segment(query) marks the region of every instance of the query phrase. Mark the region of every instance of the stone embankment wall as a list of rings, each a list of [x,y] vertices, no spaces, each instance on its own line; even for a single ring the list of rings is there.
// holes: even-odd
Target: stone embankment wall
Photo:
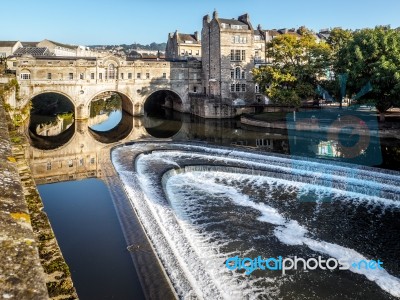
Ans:
[[[46,214],[42,211],[43,205],[25,157],[25,150],[28,145],[24,135],[18,134],[15,128],[9,129],[12,125],[0,100],[0,299],[16,299],[20,300],[27,299],[77,299],[77,295],[72,282],[69,269],[65,262],[58,245]]]

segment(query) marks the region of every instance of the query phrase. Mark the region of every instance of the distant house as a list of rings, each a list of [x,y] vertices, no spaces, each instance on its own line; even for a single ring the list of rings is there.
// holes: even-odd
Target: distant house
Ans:
[[[200,59],[201,55],[201,45],[200,36],[198,32],[194,32],[194,34],[190,34],[180,33],[176,30],[175,33],[171,33],[169,34],[166,48],[166,52],[165,57],[169,60],[173,60],[186,59],[192,57]]]
[[[0,41],[0,58],[5,58],[13,54],[17,49],[22,47],[22,45],[20,41]]]
[[[52,41],[45,39],[37,44],[37,47],[43,47],[48,49],[52,53],[56,56],[77,56],[78,54],[78,46],[65,44],[60,43]]]

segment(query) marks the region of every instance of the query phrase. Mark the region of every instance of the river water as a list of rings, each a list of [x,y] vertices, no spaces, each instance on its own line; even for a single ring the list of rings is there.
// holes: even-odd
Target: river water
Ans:
[[[400,296],[400,268],[397,254],[400,250],[400,212],[398,183],[400,166],[399,141],[395,139],[374,139],[366,149],[361,149],[359,156],[374,156],[372,164],[349,165],[352,161],[341,156],[338,142],[325,135],[300,132],[294,137],[286,131],[252,128],[241,125],[237,120],[207,120],[168,111],[162,116],[148,117],[144,122],[147,133],[156,138],[171,138],[176,144],[153,143],[149,142],[118,148],[113,153],[113,161],[125,186],[154,245],[176,290],[181,297],[197,297],[209,299],[393,299]],[[128,254],[113,206],[104,184],[95,179],[38,186],[62,251],[72,270],[72,276],[81,299],[141,299],[142,295],[133,265]],[[375,273],[353,268],[347,271],[337,270],[289,271],[284,276],[276,271],[255,271],[248,275],[242,270],[229,270],[224,263],[231,257],[253,257],[262,257],[343,258],[353,261],[364,260],[382,260],[385,269]],[[111,113],[112,120],[101,123],[116,125],[119,114]],[[81,199],[71,193],[76,190],[80,192]],[[100,273],[109,279],[95,279]],[[144,193],[144,198],[137,197],[139,189]],[[294,149],[297,157],[289,158]],[[190,146],[188,142],[202,143]],[[368,168],[372,166],[387,170]]]

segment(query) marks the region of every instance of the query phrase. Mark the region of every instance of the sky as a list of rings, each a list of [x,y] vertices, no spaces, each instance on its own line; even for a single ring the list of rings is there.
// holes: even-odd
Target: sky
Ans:
[[[267,0],[160,0],[48,0],[20,0],[8,2],[10,7],[2,10],[0,17],[0,40],[40,41],[44,39],[49,39],[63,43],[84,45],[105,44],[109,45],[138,43],[147,44],[154,42],[160,43],[167,41],[168,33],[177,30],[184,33],[200,32],[202,27],[202,17],[207,14],[212,15],[215,8],[220,18],[235,18],[244,13],[248,13],[254,27],[261,23],[263,29],[297,28],[303,25],[316,31],[320,29],[338,27],[353,29],[371,27],[378,25],[390,25],[394,28],[400,27],[400,0],[302,0],[271,1]]]

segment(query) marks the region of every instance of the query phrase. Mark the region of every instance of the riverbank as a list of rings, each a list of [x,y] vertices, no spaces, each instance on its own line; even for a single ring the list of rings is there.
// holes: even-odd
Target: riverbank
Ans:
[[[59,248],[46,214],[42,211],[43,205],[27,161],[25,157],[25,150],[29,145],[24,135],[17,132],[1,105],[0,112],[0,120],[6,120],[0,127],[1,170],[0,178],[3,183],[0,187],[1,193],[0,211],[1,227],[1,245],[2,250],[0,256],[0,296],[18,299],[77,299],[78,297],[74,288],[68,267]]]

